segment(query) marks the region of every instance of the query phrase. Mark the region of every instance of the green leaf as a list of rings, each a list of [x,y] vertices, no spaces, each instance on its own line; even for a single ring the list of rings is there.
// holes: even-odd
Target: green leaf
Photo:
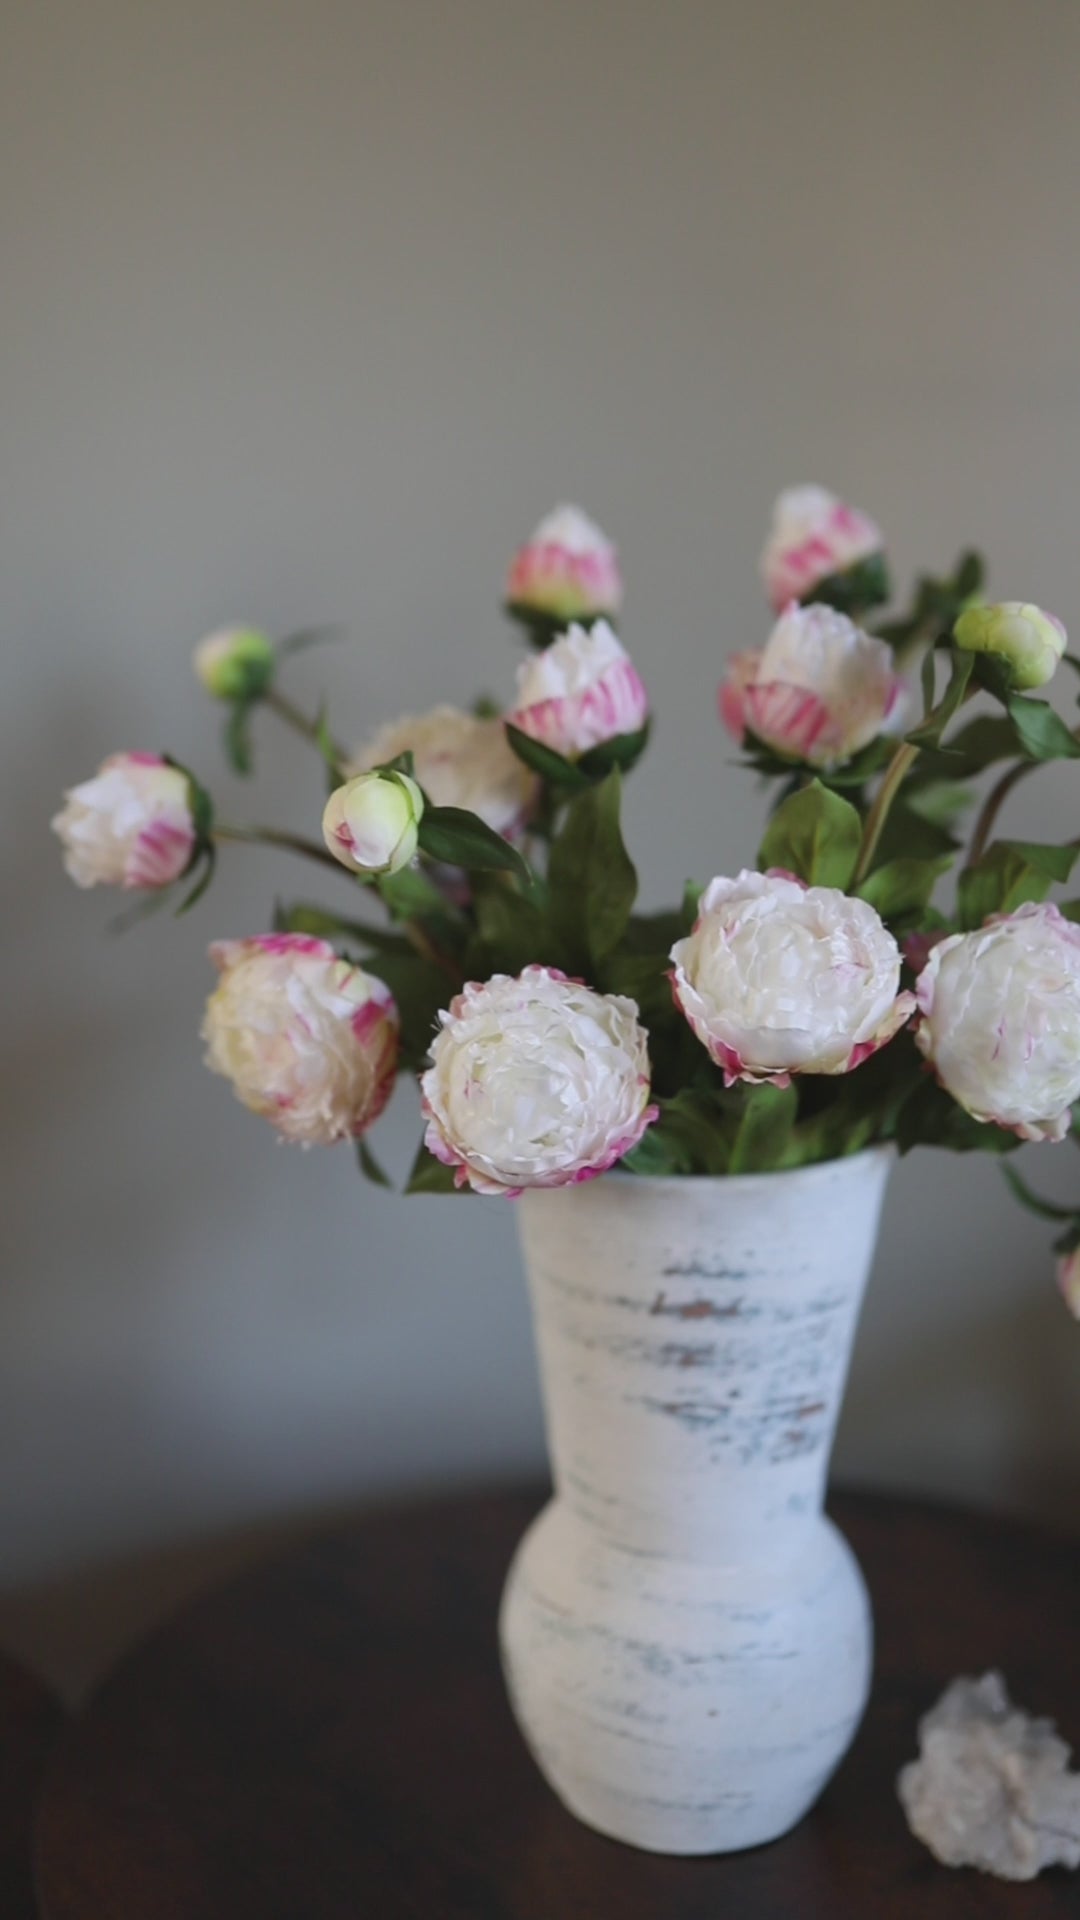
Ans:
[[[1063,917],[1074,923],[1080,922],[1080,899],[1057,903]]]
[[[499,702],[491,694],[484,693],[477,696],[472,704],[471,711],[474,717],[478,719],[496,719],[504,712]]]
[[[781,1088],[763,1085],[747,1089],[741,1118],[730,1153],[728,1170],[731,1174],[771,1170],[780,1165],[790,1140],[798,1109],[798,1093],[794,1087]]]
[[[420,955],[411,952],[407,954],[377,953],[366,960],[366,969],[384,981],[392,993],[397,1006],[401,1025],[400,1070],[418,1069],[425,1060],[437,1029],[439,1012],[448,1007],[455,992],[454,982],[438,967]]]
[[[582,953],[587,962],[596,964],[610,954],[624,937],[637,891],[637,874],[623,841],[620,824],[621,776],[615,768],[601,784],[577,796],[568,809],[565,823],[552,845],[549,867],[550,912],[553,929],[569,951]]]
[[[774,814],[767,828],[758,857],[759,869],[782,868],[811,884],[846,889],[855,870],[863,826],[856,808],[815,780],[789,797]]]
[[[239,701],[232,706],[225,720],[223,736],[223,748],[226,760],[231,769],[240,776],[250,776],[253,766],[253,758],[251,736],[251,718],[254,704],[249,701]]]
[[[730,1142],[725,1138],[720,1112],[707,1098],[689,1090],[682,1090],[671,1099],[659,1101],[660,1117],[649,1127],[636,1147],[620,1163],[633,1173],[655,1177],[727,1172]]]
[[[1035,1194],[1017,1172],[1008,1165],[1003,1165],[1002,1171],[1015,1196],[1026,1209],[1043,1218],[1056,1221],[1075,1220],[1080,1212],[1076,1205],[1064,1206],[1045,1201]]]
[[[518,758],[527,766],[555,788],[563,788],[570,792],[584,791],[590,784],[589,777],[580,771],[579,766],[537,741],[507,721],[505,731],[508,743]]]
[[[193,908],[208,890],[216,869],[216,850],[212,843],[207,843],[204,847],[202,856],[203,860],[202,871],[191,890],[175,910],[175,917],[179,917]]]
[[[414,951],[404,936],[385,929],[330,913],[321,908],[303,903],[298,903],[287,907],[276,906],[273,918],[274,931],[303,934],[334,941],[343,941],[386,952],[408,955]]]
[[[958,884],[958,902],[961,925],[966,931],[980,927],[990,914],[1011,912],[1024,903],[1045,901],[1052,884],[1066,881],[1070,876],[1080,849],[1037,843],[1000,841],[994,843],[978,862],[961,873]]]
[[[634,766],[644,751],[650,737],[650,724],[648,721],[643,728],[633,733],[615,736],[584,753],[576,763],[578,771],[591,780],[603,779],[615,766],[625,773]]]
[[[384,1188],[392,1188],[392,1183],[368,1146],[366,1140],[362,1138],[356,1141],[357,1158],[361,1171],[371,1183]]]
[[[419,867],[405,867],[395,873],[379,876],[373,884],[395,920],[459,917],[434,882]]]
[[[959,844],[955,836],[944,826],[922,816],[921,811],[915,811],[913,794],[909,805],[905,786],[891,808],[877,850],[876,858],[878,865],[886,865],[900,858],[930,860],[955,852]]]
[[[451,1194],[470,1191],[467,1187],[457,1187],[454,1178],[454,1171],[430,1154],[425,1145],[421,1143],[404,1191],[407,1195],[426,1194]]]
[[[974,656],[954,648],[948,648],[952,663],[949,683],[941,700],[921,724],[905,736],[909,743],[921,747],[938,747],[944,731],[954,716],[965,697],[972,674]]]
[[[858,889],[859,896],[870,904],[885,921],[923,909],[928,905],[938,879],[951,865],[951,855],[943,853],[930,861],[901,856],[876,869]]]
[[[473,904],[476,916],[479,953],[475,944],[469,949],[466,965],[471,977],[487,977],[496,972],[517,974],[530,964],[561,965],[565,957],[544,912],[515,887],[497,875],[478,875],[473,884]]]
[[[905,1154],[920,1146],[941,1147],[955,1152],[984,1151],[1000,1155],[1016,1150],[1020,1143],[1016,1135],[990,1122],[977,1122],[932,1078],[924,1077],[915,1091],[901,1108],[896,1125],[896,1138],[900,1153]]]
[[[1009,694],[1006,700],[1007,709],[1023,751],[1032,759],[1039,762],[1080,757],[1080,744],[1066,724],[1047,702],[1017,694]]]
[[[887,602],[892,592],[885,554],[876,551],[848,568],[819,580],[811,591],[803,597],[803,604],[816,603],[828,605],[849,616],[864,613]]]
[[[339,749],[330,731],[325,703],[320,706],[315,723],[315,743],[325,764],[327,775],[327,791],[332,794],[345,782],[346,776],[339,759]]]
[[[520,852],[476,814],[467,809],[448,806],[444,807],[426,807],[419,824],[419,844],[422,851],[434,860],[472,870],[513,872],[523,880],[528,880],[530,869]]]

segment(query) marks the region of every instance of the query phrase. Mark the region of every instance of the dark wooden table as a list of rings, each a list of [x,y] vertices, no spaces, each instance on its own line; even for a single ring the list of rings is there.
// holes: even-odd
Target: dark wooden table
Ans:
[[[34,1807],[47,1759],[63,1725],[63,1709],[42,1683],[16,1662],[0,1654],[0,1913],[4,1920],[33,1920],[37,1910],[33,1893],[32,1860],[32,1834]]]
[[[506,1706],[495,1650],[496,1602],[511,1551],[539,1498],[500,1494],[384,1513],[312,1541],[193,1605],[123,1662],[65,1738],[49,1777],[38,1826],[38,1882],[44,1920],[896,1920],[1041,1920],[1080,1913],[1080,1878],[1058,1871],[1020,1888],[942,1868],[908,1834],[893,1786],[898,1767],[914,1753],[916,1720],[954,1675],[1001,1666],[1020,1704],[1056,1716],[1065,1736],[1080,1746],[1080,1542],[942,1509],[872,1497],[839,1497],[832,1508],[860,1557],[875,1599],[879,1652],[872,1704],[854,1748],[812,1815],[786,1839],[747,1854],[690,1861],[640,1854],[594,1835],[566,1814],[532,1767]]]

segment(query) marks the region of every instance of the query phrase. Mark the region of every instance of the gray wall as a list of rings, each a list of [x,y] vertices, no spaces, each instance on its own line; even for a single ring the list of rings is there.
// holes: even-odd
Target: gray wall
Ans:
[[[1037,597],[1080,628],[1080,275],[1077,264],[1079,14],[1071,0],[664,4],[401,0],[47,0],[5,10],[0,129],[3,261],[3,706],[5,1271],[0,1299],[0,1578],[12,1592],[112,1556],[420,1482],[512,1475],[541,1461],[539,1412],[510,1205],[399,1203],[360,1185],[350,1154],[280,1150],[199,1065],[209,937],[260,930],[275,892],[308,891],[307,873],[262,853],[229,855],[212,898],[187,920],[106,936],[113,901],[68,887],[46,825],[60,789],[118,745],[166,746],[216,779],[224,813],[316,823],[321,779],[299,745],[263,726],[260,799],[217,775],[216,722],[189,674],[192,640],[227,618],[346,622],[350,644],[295,666],[298,695],[330,687],[338,729],[357,735],[406,706],[510,687],[515,652],[495,608],[513,543],[557,497],[579,498],[620,540],[631,588],[626,635],[659,709],[654,751],[633,782],[628,821],[649,902],[753,857],[763,799],[732,767],[712,711],[723,655],[765,632],[754,564],[772,494],[787,480],[823,479],[870,509],[887,528],[900,573],[985,541],[1001,594]],[[1011,1208],[992,1165],[919,1156],[896,1174],[837,1458],[847,1476],[1067,1514],[1080,1490],[1080,1339],[1052,1290],[1046,1231]],[[1030,834],[1076,830],[1076,776],[1064,772],[1018,796],[1009,824]],[[416,1110],[402,1092],[383,1137],[399,1168],[412,1153]],[[1029,1171],[1063,1191],[1074,1170],[1069,1148],[1029,1153]]]

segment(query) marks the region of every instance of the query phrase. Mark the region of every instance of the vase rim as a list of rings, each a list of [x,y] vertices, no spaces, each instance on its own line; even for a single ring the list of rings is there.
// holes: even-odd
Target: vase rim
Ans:
[[[897,1151],[894,1141],[874,1143],[854,1154],[837,1156],[795,1167],[731,1174],[701,1174],[657,1175],[639,1174],[618,1164],[603,1177],[605,1181],[615,1179],[620,1184],[632,1182],[636,1187],[672,1191],[690,1186],[701,1188],[707,1185],[727,1188],[740,1184],[752,1184],[780,1179],[812,1182],[837,1166],[852,1166],[874,1161],[890,1161],[895,1159]]]

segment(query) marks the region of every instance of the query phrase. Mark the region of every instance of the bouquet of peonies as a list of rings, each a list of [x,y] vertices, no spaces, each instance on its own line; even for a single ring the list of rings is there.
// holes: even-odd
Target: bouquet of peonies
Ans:
[[[950,578],[920,578],[906,613],[880,621],[890,591],[882,538],[874,522],[817,487],[782,493],[761,561],[776,624],[761,649],[734,654],[719,696],[720,717],[775,798],[755,869],[688,885],[670,911],[635,913],[636,873],[620,832],[620,788],[649,738],[647,689],[615,630],[624,594],[614,547],[578,509],[562,507],[541,524],[510,566],[505,608],[529,642],[511,709],[441,707],[386,724],[353,753],[338,744],[324,714],[308,718],[279,687],[282,663],[311,633],[275,643],[254,628],[213,633],[195,651],[199,679],[228,709],[224,743],[234,768],[250,771],[252,716],[263,705],[306,734],[325,762],[329,786],[320,840],[269,828],[223,826],[201,782],[168,755],[118,753],[74,790],[54,822],[74,881],[164,892],[187,881],[186,908],[207,889],[223,842],[269,841],[333,869],[354,893],[346,908],[299,903],[278,911],[272,932],[211,945],[220,978],[205,1011],[206,1062],[286,1138],[308,1144],[354,1139],[368,1176],[385,1181],[367,1140],[400,1072],[419,1073],[427,1130],[407,1190],[506,1194],[589,1179],[618,1163],[643,1176],[779,1170],[852,1153],[878,1141],[1005,1151],[1021,1141],[1062,1141],[1080,1095],[1080,900],[1050,904],[1050,890],[1069,881],[1080,847],[996,837],[999,813],[1013,788],[1044,761],[1080,757],[1080,738],[1036,692],[1069,657],[1062,623],[1029,603],[985,603],[979,557],[965,554]],[[1080,1210],[1048,1207],[1014,1179],[1020,1197],[1067,1222],[1059,1246],[1063,1292],[1080,1314]],[[940,883],[958,867],[951,906],[933,903]]]

